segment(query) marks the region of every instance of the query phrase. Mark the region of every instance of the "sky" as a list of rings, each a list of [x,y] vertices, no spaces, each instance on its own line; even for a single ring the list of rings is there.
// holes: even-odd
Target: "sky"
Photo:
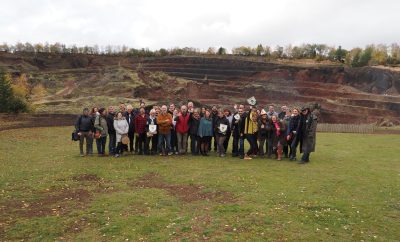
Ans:
[[[272,46],[300,45],[304,43],[316,43],[347,48],[364,47],[368,44],[383,44],[400,43],[400,1],[396,0],[244,0],[204,0],[198,1],[184,0],[41,0],[0,0],[0,43],[5,42],[11,44],[19,42],[42,43],[46,42],[51,43],[59,42],[69,45],[75,44],[79,46],[90,45],[125,45],[132,48],[148,48],[152,50],[163,48],[190,47],[206,50],[210,47],[224,47],[229,50],[239,46],[255,46],[259,44]]]

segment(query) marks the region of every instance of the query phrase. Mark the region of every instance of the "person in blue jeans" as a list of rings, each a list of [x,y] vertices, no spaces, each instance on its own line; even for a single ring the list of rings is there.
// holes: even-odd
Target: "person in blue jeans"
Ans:
[[[97,140],[96,138],[96,143],[99,157],[100,156],[104,156],[105,154],[105,149],[108,133],[108,127],[106,117],[107,113],[105,109],[106,108],[101,108],[98,110],[99,114],[99,115],[96,116],[94,126],[96,130],[96,131],[100,131],[100,136]]]
[[[167,107],[168,106],[164,105],[161,108],[161,113],[157,116],[158,132],[158,150],[161,156],[162,155],[172,155],[171,144],[171,129],[173,118],[171,114],[167,112]]]

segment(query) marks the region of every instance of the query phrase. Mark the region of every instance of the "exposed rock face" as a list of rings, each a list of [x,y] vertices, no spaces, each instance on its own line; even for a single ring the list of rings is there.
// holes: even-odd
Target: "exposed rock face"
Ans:
[[[318,103],[321,107],[321,121],[336,123],[368,123],[375,122],[383,117],[394,121],[400,119],[400,73],[371,67],[357,68],[346,68],[342,66],[323,66],[319,67],[280,65],[276,64],[235,60],[202,58],[198,57],[175,57],[146,60],[142,62],[143,68],[148,71],[160,71],[165,72],[172,76],[182,77],[194,81],[188,85],[186,91],[188,98],[196,100],[202,103],[215,104],[230,104],[244,101],[246,97],[255,96],[261,105],[278,104],[302,105],[306,103]]]
[[[188,57],[171,57],[143,59],[113,56],[60,55],[39,53],[35,55],[20,53],[16,54],[0,53],[0,68],[5,67],[14,74],[29,73],[34,79],[41,80],[46,88],[58,90],[57,79],[74,80],[74,89],[68,89],[68,95],[61,97],[68,101],[94,95],[108,97],[121,97],[152,100],[161,103],[193,100],[197,105],[205,104],[210,105],[217,104],[231,107],[236,103],[244,103],[248,97],[255,96],[260,105],[265,106],[269,104],[297,106],[314,103],[318,103],[320,107],[321,122],[336,123],[371,123],[383,120],[395,124],[400,123],[400,72],[387,69],[369,67],[357,68],[348,68],[338,65],[305,66],[246,61],[227,57],[223,58]],[[54,77],[47,77],[52,73]]]

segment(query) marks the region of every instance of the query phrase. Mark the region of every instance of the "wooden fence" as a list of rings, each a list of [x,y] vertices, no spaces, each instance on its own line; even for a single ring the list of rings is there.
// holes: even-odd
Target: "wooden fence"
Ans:
[[[323,123],[319,123],[317,126],[317,131],[319,132],[323,132],[344,133],[363,133],[367,134],[374,133],[376,129],[376,128],[375,124],[335,124]]]

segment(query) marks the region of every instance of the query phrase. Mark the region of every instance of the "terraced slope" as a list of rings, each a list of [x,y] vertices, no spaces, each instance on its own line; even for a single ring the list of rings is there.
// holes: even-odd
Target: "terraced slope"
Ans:
[[[272,104],[280,105],[284,104],[295,105],[314,104],[320,107],[321,121],[332,123],[371,123],[380,120],[387,120],[395,124],[400,124],[400,72],[387,69],[367,67],[363,68],[347,68],[340,65],[296,65],[246,61],[231,57],[219,58],[192,57],[134,58],[111,56],[60,55],[39,53],[35,55],[18,53],[16,54],[0,53],[0,69],[4,69],[17,76],[23,73],[28,74],[30,84],[35,85],[41,82],[49,93],[40,99],[33,99],[38,111],[50,113],[57,112],[76,112],[84,106],[105,106],[123,101],[135,104],[140,99],[146,100],[148,104],[171,102],[185,102],[190,99],[201,105],[217,104],[230,107],[235,103],[243,103],[249,96],[255,96],[261,106]]]

